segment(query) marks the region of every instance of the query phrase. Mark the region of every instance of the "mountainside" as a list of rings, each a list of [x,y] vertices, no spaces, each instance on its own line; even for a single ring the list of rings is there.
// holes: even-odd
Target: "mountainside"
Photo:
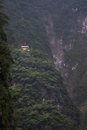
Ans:
[[[8,27],[6,27],[7,34],[8,36],[8,40],[12,48],[15,47],[19,48],[23,44],[21,43],[27,42],[28,45],[34,49],[38,49],[42,51],[44,53],[48,54],[48,56],[52,61],[52,55],[54,59],[54,63],[56,67],[61,73],[64,79],[65,84],[66,82],[67,89],[71,97],[75,104],[79,107],[83,114],[87,111],[87,93],[86,95],[87,90],[86,86],[87,82],[87,65],[86,67],[87,61],[87,1],[85,0],[81,0],[77,1],[73,0],[44,0],[36,0],[38,1],[32,0],[10,0],[4,0],[5,7],[5,13],[6,11],[10,18],[10,22]],[[84,117],[83,115],[83,117],[86,123],[86,121]],[[85,129],[87,128],[82,128]]]
[[[12,53],[13,59],[14,57],[14,62],[15,62],[12,68],[13,80],[13,90],[17,96],[16,95],[15,102],[15,109],[20,112],[19,113],[20,117],[18,116],[16,120],[16,127],[24,130],[59,130],[57,129],[66,130],[71,130],[75,129],[77,130],[80,122],[78,121],[80,120],[79,115],[79,111],[73,104],[69,97],[65,87],[63,83],[63,80],[61,76],[57,71],[52,63],[48,58],[48,56],[43,54],[43,53],[38,50],[22,51],[24,50],[19,49],[15,49]]]

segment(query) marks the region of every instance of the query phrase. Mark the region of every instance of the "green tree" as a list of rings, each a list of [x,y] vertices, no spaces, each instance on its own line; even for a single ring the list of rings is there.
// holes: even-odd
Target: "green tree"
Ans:
[[[12,57],[11,59],[10,51],[6,42],[7,40],[6,35],[3,28],[4,26],[7,22],[8,17],[4,14],[5,13],[0,12],[0,130],[8,130],[12,129],[12,115],[13,111],[12,106],[12,95],[10,91],[11,82],[9,81],[11,81],[10,74],[10,66],[12,62]],[[0,10],[3,6],[2,5],[2,1],[0,0]]]
[[[30,51],[24,51],[20,49],[14,49],[12,53],[12,55],[14,59],[14,63],[12,67],[13,86],[12,88],[16,96],[15,99],[15,110],[20,114],[15,115],[19,115],[16,120],[17,121],[16,126],[22,130],[68,130],[72,130],[78,127],[79,123],[79,113],[78,109],[74,106],[69,97],[65,87],[63,83],[63,80],[60,74],[55,68],[51,60],[49,60],[48,56],[44,54],[40,51],[31,49]]]

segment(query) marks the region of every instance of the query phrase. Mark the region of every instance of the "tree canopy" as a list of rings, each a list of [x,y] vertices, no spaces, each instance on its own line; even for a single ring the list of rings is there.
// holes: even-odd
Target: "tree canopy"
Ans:
[[[11,86],[10,70],[10,66],[12,62],[12,57],[11,59],[10,51],[6,42],[7,40],[6,35],[4,31],[4,27],[3,29],[4,26],[7,22],[8,17],[4,13],[0,11],[0,130],[4,130],[8,129],[7,130],[11,129],[12,130],[12,115],[13,111],[12,106],[12,95],[9,87]],[[2,7],[2,1],[0,1],[0,10]]]

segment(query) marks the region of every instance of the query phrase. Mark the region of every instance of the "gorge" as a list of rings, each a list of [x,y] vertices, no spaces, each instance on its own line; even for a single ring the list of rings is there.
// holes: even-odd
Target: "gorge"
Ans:
[[[4,4],[5,8],[4,10],[8,15],[10,19],[10,21],[8,27],[6,25],[6,30],[8,38],[9,46],[10,44],[11,48],[19,49],[21,45],[25,42],[32,48],[36,50],[41,50],[41,52],[48,55],[48,59],[49,59],[55,64],[56,68],[61,74],[64,79],[64,83],[66,86],[68,92],[74,104],[78,107],[82,114],[82,128],[80,128],[86,130],[87,126],[86,124],[87,120],[86,118],[87,110],[87,86],[86,88],[87,80],[87,65],[86,67],[87,61],[87,8],[87,4],[86,0],[79,0],[79,2],[78,2],[74,0],[62,0],[53,0],[55,1],[49,0],[45,0],[47,1],[41,0],[42,1],[38,0],[37,1],[33,0],[25,0],[27,1],[19,0],[4,0]]]

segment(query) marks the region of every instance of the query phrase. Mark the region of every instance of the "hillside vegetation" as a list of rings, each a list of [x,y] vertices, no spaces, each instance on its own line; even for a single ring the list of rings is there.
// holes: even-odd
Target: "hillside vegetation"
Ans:
[[[12,59],[9,48],[7,43],[7,39],[4,29],[4,25],[7,23],[8,19],[7,15],[2,12],[1,10],[3,6],[2,5],[2,1],[0,0],[0,130],[10,130],[10,129],[12,130],[13,128],[13,126],[12,121],[14,120],[13,117],[13,108],[12,93],[10,90],[11,84],[10,69],[10,67],[12,63]]]
[[[55,68],[53,64],[48,58],[48,56],[43,54],[43,53],[38,50],[31,50],[30,52],[21,50],[22,49],[17,49],[12,52],[12,55],[14,59],[14,64],[12,67],[13,81],[13,85],[12,89],[15,93],[17,95],[14,100],[15,100],[15,108],[16,112],[18,112],[20,116],[16,117],[17,124],[17,128],[29,130],[50,130],[48,129],[57,130],[59,129],[64,130],[72,130],[78,128],[80,122],[79,121],[79,113],[78,109],[74,106],[69,97],[65,87],[63,83],[63,80],[60,74]]]
[[[87,28],[86,30],[87,24],[87,0],[78,0],[80,1],[72,0],[44,0],[36,0],[38,1],[32,0],[4,0],[5,9],[4,11],[9,15],[10,21],[8,27],[5,28],[7,33],[9,43],[11,48],[20,48],[20,47],[25,41],[31,48],[40,50],[44,53],[49,55],[48,56],[53,62],[53,57],[51,56],[58,52],[58,55],[54,55],[56,56],[59,62],[60,56],[63,55],[62,59],[61,70],[60,70],[64,78],[67,85],[67,88],[71,97],[74,102],[79,108],[80,110],[84,105],[84,108],[86,108],[87,102],[87,93],[86,95],[87,89],[87,65],[86,67],[87,61]],[[82,108],[82,113],[87,110],[83,109]],[[51,46],[50,41],[52,41],[52,45]],[[57,68],[59,71],[59,67],[57,63],[58,68]],[[59,55],[60,50],[62,50]],[[59,42],[62,41],[61,43]],[[81,128],[84,129],[86,128]]]

